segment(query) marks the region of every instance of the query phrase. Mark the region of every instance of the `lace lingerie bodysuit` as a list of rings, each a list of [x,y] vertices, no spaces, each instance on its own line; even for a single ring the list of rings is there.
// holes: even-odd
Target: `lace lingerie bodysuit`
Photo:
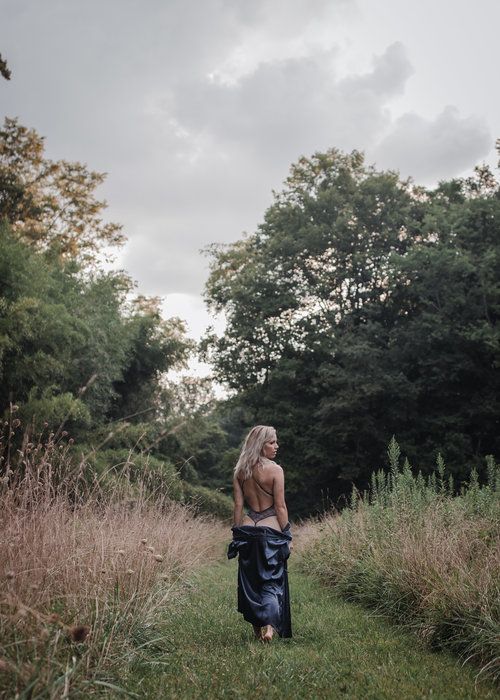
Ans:
[[[247,504],[247,514],[254,523],[256,526],[258,522],[264,519],[269,517],[276,516],[276,512],[274,506],[274,499],[273,494],[264,489],[257,479],[252,475],[251,477],[262,491],[273,498],[273,504],[267,508],[261,511],[256,511]],[[243,484],[242,489],[243,491]]]

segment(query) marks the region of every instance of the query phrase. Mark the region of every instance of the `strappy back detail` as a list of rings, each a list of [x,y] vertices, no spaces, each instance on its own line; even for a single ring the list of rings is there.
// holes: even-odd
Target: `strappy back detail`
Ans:
[[[274,502],[274,494],[266,490],[255,477],[252,473],[252,475],[250,478],[251,478],[264,493],[273,498],[273,504]],[[238,478],[239,482],[243,492],[244,492],[243,486],[244,482],[240,481],[239,476]]]
[[[252,476],[250,477],[265,494],[273,498],[273,503],[268,507],[261,511],[257,511],[252,508],[247,504],[247,514],[249,518],[253,521],[255,526],[260,521],[273,516],[276,516],[276,512],[274,506],[274,494],[266,490],[255,477],[252,472]],[[244,494],[243,486],[243,482],[239,482]]]
[[[274,501],[274,497],[273,493],[268,492],[267,490],[263,488],[263,487],[255,477],[252,473],[251,479],[252,478],[262,491],[273,498],[273,503]]]

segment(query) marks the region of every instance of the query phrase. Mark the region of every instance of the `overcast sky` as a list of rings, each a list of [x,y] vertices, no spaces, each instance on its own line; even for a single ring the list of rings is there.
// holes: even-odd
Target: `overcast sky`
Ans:
[[[500,97],[498,89],[498,35],[500,2],[493,0],[254,0],[0,0],[0,49],[12,72],[11,82],[0,81],[0,116],[15,116],[45,136],[49,157],[83,161],[109,175],[101,193],[109,202],[108,219],[123,223],[129,241],[117,260],[138,282],[140,293],[163,296],[165,314],[185,317],[195,338],[209,322],[201,297],[207,274],[207,261],[199,252],[207,243],[232,241],[255,228],[295,159],[329,147],[365,150],[368,160],[411,176],[425,185],[468,172],[479,162],[495,163],[494,139],[500,136]]]

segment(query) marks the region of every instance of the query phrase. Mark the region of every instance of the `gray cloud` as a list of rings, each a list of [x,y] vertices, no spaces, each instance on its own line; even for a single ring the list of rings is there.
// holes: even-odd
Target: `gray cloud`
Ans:
[[[152,0],[142,4],[134,0],[26,1],[2,0],[2,48],[13,71],[13,80],[0,86],[3,111],[44,134],[51,157],[84,160],[92,167],[110,173],[103,191],[110,204],[109,217],[124,223],[129,242],[119,262],[139,281],[141,290],[150,294],[200,293],[206,276],[206,261],[198,251],[210,242],[236,240],[244,230],[254,230],[294,159],[331,146],[363,149],[381,165],[395,168],[426,181],[456,174],[487,153],[493,141],[482,121],[447,108],[435,120],[413,113],[394,119],[389,108],[403,94],[414,69],[403,44],[395,41],[375,56],[371,68],[346,75],[340,72],[342,43],[334,31],[355,5],[354,0]]]
[[[385,111],[387,97],[402,92],[412,69],[402,45],[394,44],[374,60],[373,69],[366,74],[339,79],[335,69],[336,51],[318,53],[312,57],[276,61],[259,65],[253,73],[244,77],[235,85],[204,82],[186,84],[177,91],[172,109],[177,120],[195,133],[205,133],[218,140],[222,147],[231,148],[235,145],[258,153],[263,160],[281,161],[293,151],[309,152],[325,145],[352,147],[371,142],[389,118]]]
[[[142,206],[149,201],[151,214],[158,212],[158,204],[168,202],[169,217],[157,222],[157,233],[149,232],[134,238],[126,264],[132,268],[147,265],[149,245],[162,252],[169,276],[161,275],[161,257],[149,263],[148,280],[174,285],[168,291],[200,289],[202,272],[196,257],[198,248],[209,240],[228,241],[239,236],[243,228],[254,228],[270,200],[270,189],[279,187],[291,162],[301,155],[334,145],[348,150],[372,142],[389,123],[389,116],[385,108],[387,95],[402,91],[411,69],[402,47],[395,44],[374,61],[373,69],[364,75],[340,79],[335,74],[336,51],[322,52],[316,56],[262,63],[234,85],[204,80],[186,82],[164,101],[158,101],[156,118],[159,123],[172,123],[180,136],[168,142],[171,148],[169,166],[161,180],[156,177],[163,167],[155,156],[150,173],[144,173],[143,183],[148,183],[148,192],[141,198]],[[148,247],[138,243],[141,238],[149,240]],[[236,210],[240,228],[234,226]],[[181,242],[168,244],[168,239]]]
[[[414,113],[404,114],[395,121],[390,132],[376,147],[373,152],[374,159],[382,167],[398,168],[406,176],[412,176],[418,181],[425,183],[432,183],[454,174],[458,174],[487,155],[492,145],[492,137],[484,121],[475,117],[462,117],[454,106],[448,106],[434,119],[426,119]]]

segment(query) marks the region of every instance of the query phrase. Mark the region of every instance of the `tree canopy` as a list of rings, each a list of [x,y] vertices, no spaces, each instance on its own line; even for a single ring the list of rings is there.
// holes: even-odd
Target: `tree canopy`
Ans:
[[[15,119],[6,118],[0,136],[0,412],[13,401],[21,403],[23,417],[56,424],[64,414],[77,426],[94,426],[150,411],[150,418],[163,415],[163,380],[169,369],[182,367],[193,344],[185,337],[185,327],[179,319],[162,319],[159,299],[133,295],[133,281],[122,271],[104,272],[99,265],[103,253],[123,241],[120,226],[101,219],[107,202],[97,199],[95,191],[105,177],[78,163],[50,160],[45,156],[44,139],[37,132],[22,125]]]
[[[228,323],[221,337],[209,330],[201,344],[202,357],[212,363],[215,378],[231,389],[230,399],[215,402],[208,380],[167,381],[168,370],[182,367],[193,347],[180,319],[162,319],[160,299],[134,295],[134,284],[124,272],[103,271],[100,261],[122,238],[120,226],[102,220],[106,204],[95,195],[105,175],[91,171],[83,164],[46,159],[43,138],[14,119],[6,119],[0,138],[0,412],[17,402],[22,425],[66,426],[84,443],[107,446],[104,451],[92,452],[99,469],[141,451],[138,472],[150,459],[172,477],[176,469],[188,485],[184,495],[212,502],[208,488],[228,489],[242,436],[254,422],[277,427],[292,512],[303,516],[345,496],[353,484],[366,488],[371,473],[383,463],[386,446],[393,434],[416,467],[428,470],[441,450],[450,469],[459,479],[500,448],[499,316],[500,294],[500,188],[490,169],[480,165],[471,177],[451,180],[428,189],[366,164],[361,152],[343,153],[336,149],[298,160],[254,233],[231,245],[210,247],[211,269],[205,295],[209,308],[224,312]],[[227,509],[227,500],[215,493],[211,510]]]
[[[105,174],[89,170],[85,164],[63,160],[53,161],[45,156],[44,139],[34,130],[21,125],[17,119],[6,118],[0,132],[0,220],[6,220],[20,239],[39,250],[51,250],[64,259],[76,259],[81,263],[95,262],[99,254],[108,251],[111,247],[122,244],[125,240],[119,224],[106,222],[101,218],[107,202],[96,199],[95,190],[105,180]]]
[[[283,441],[282,455],[295,505],[304,511],[319,505],[325,497],[337,498],[353,479],[362,488],[372,470],[381,463],[387,442],[395,433],[407,454],[420,458],[423,469],[433,463],[438,449],[444,452],[452,469],[458,470],[487,453],[499,451],[499,267],[500,198],[498,185],[488,168],[479,167],[472,178],[444,182],[431,191],[399,178],[398,174],[366,166],[360,152],[346,154],[334,149],[298,161],[254,234],[230,246],[211,246],[212,266],[205,296],[210,307],[225,313],[228,327],[221,338],[210,331],[203,340],[202,353],[214,365],[217,378],[237,392],[236,401],[251,409],[254,422],[275,424]]]
[[[107,204],[95,194],[105,175],[88,170],[87,165],[47,159],[41,135],[8,118],[0,132],[0,414],[17,429],[8,429],[17,456],[15,468],[23,471],[23,454],[27,446],[68,435],[77,440],[71,450],[81,465],[89,464],[89,475],[101,474],[113,489],[113,474],[126,466],[130,485],[141,479],[150,488],[191,503],[195,507],[226,517],[230,511],[230,498],[212,490],[224,485],[219,455],[227,449],[226,433],[209,411],[213,401],[206,380],[169,381],[168,371],[183,369],[195,343],[186,337],[185,324],[178,318],[163,319],[160,298],[136,295],[134,283],[124,271],[104,271],[102,263],[113,247],[123,241],[120,225],[104,222],[102,216]],[[10,466],[0,465],[0,477],[9,479]]]
[[[76,263],[64,264],[30,248],[4,224],[0,228],[0,411],[4,411],[11,401],[22,403],[22,414],[28,419],[35,416],[56,425],[65,411],[85,425],[97,425],[106,420],[120,418],[148,407],[156,415],[162,411],[158,404],[159,380],[169,369],[183,365],[191,345],[184,336],[184,325],[177,319],[162,320],[157,303],[140,298],[130,302],[127,297],[133,287],[130,280],[121,273],[95,273],[83,277]]]

